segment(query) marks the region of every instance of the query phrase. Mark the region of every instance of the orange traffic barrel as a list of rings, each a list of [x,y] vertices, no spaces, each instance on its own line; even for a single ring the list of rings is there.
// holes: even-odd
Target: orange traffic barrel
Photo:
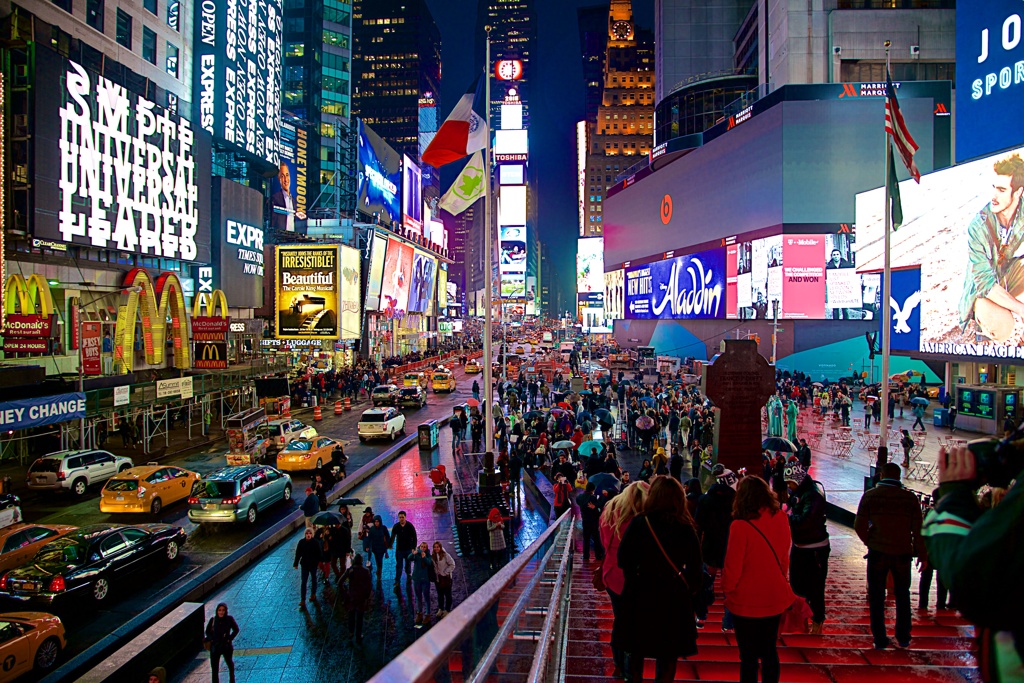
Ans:
[[[342,402],[339,400],[334,402],[334,414],[337,415],[341,415],[342,413]]]
[[[322,421],[322,409],[318,404],[314,409],[314,421]]]
[[[351,409],[351,401],[350,397],[346,397],[344,400],[344,410],[346,411],[350,411]]]

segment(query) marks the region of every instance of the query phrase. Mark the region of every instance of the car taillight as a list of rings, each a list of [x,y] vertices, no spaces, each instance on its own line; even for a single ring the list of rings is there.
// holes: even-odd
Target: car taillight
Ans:
[[[194,505],[199,503],[199,499],[196,497],[189,497],[187,501],[188,505]]]
[[[222,500],[222,504],[229,505],[237,505],[240,501],[240,496],[236,496],[231,498],[226,498]]]
[[[6,572],[0,579],[0,590],[8,590],[9,586],[9,576]]]
[[[307,452],[302,454],[302,459],[306,460],[310,458],[310,454]]]
[[[62,481],[66,480],[66,474],[64,471],[60,471],[57,473],[57,477],[58,481]]]
[[[66,585],[64,577],[58,575],[53,578],[50,583],[49,588],[49,592],[62,592],[66,590]]]

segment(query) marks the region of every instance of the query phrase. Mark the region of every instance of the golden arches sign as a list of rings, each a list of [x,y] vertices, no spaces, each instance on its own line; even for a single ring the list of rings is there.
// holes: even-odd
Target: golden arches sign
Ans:
[[[209,293],[204,292],[196,294],[193,302],[192,317],[201,317],[205,315],[207,317],[216,317],[225,318],[229,317],[228,312],[228,306],[225,293],[221,289],[216,289]],[[218,307],[220,310],[220,316],[216,315]]]
[[[141,315],[146,364],[156,365],[164,361],[165,344],[168,334],[168,314],[170,314],[170,333],[174,347],[174,367],[181,369],[191,368],[191,357],[188,339],[188,314],[181,284],[176,274],[168,272],[161,274],[154,283],[145,269],[135,268],[125,276],[124,288],[141,287],[140,291],[130,293],[126,304],[119,308],[114,344],[115,350],[114,359],[115,373],[124,374],[133,371],[136,324],[136,315]]]
[[[13,274],[8,277],[5,285],[4,308],[5,314],[19,314],[30,315],[39,314],[45,316],[53,315],[54,310],[53,302],[48,282],[41,276],[37,274],[31,274],[27,280],[21,274]],[[38,303],[39,309],[37,313],[36,307]]]

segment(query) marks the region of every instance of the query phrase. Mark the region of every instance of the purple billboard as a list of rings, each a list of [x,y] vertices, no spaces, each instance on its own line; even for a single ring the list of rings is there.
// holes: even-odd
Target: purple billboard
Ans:
[[[629,268],[625,272],[625,318],[637,320],[652,319],[724,319],[726,315],[726,287],[725,248],[716,248]]]

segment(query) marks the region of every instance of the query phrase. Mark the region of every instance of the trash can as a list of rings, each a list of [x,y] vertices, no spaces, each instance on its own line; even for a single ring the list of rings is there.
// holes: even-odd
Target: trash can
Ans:
[[[439,436],[439,422],[436,420],[430,420],[419,425],[418,430],[418,445],[421,450],[432,450],[438,446]]]
[[[935,408],[933,416],[933,426],[938,427],[943,427],[947,426],[947,409],[943,408]]]

